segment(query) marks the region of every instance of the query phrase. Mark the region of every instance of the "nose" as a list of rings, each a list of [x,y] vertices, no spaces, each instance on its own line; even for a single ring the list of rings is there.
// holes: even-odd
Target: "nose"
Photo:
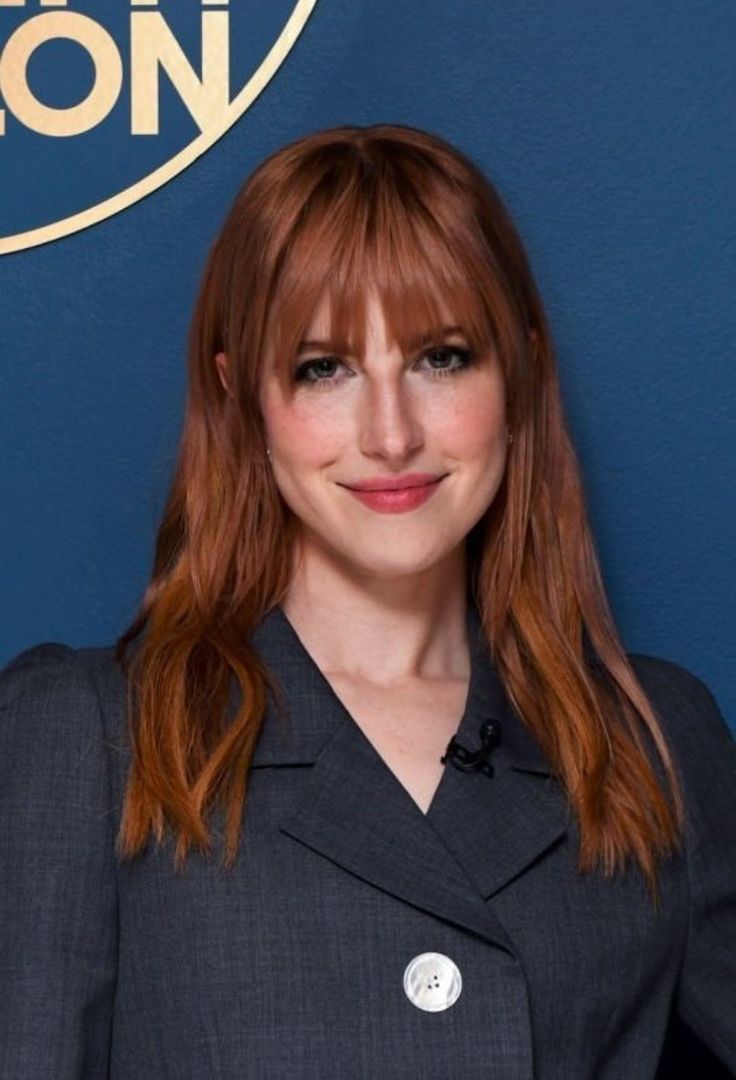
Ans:
[[[401,374],[392,373],[366,380],[366,392],[358,406],[359,437],[361,449],[367,456],[379,456],[387,460],[401,461],[422,446],[424,442],[424,419],[420,414],[420,407],[402,380]]]

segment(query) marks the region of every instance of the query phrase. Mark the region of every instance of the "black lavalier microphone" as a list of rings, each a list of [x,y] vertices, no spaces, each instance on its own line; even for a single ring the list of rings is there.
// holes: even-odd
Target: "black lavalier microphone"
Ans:
[[[493,776],[494,768],[488,759],[491,753],[500,742],[502,730],[500,722],[494,719],[484,721],[481,725],[479,731],[481,746],[476,750],[470,750],[464,747],[453,737],[448,744],[445,755],[440,759],[442,764],[448,761],[461,771],[468,772],[478,770],[489,776]]]

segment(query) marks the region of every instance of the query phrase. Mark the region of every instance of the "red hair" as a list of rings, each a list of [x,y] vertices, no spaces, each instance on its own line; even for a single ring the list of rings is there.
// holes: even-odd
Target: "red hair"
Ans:
[[[207,811],[218,802],[226,808],[226,862],[234,861],[242,824],[250,761],[263,716],[270,675],[248,643],[250,631],[289,589],[296,522],[280,496],[267,463],[258,396],[264,354],[272,348],[286,372],[322,296],[329,298],[333,335],[364,351],[366,286],[376,286],[390,335],[405,350],[423,333],[440,332],[445,304],[479,353],[493,344],[503,369],[508,423],[514,434],[502,483],[492,504],[467,538],[469,587],[482,616],[487,641],[509,699],[542,748],[563,785],[580,824],[580,871],[602,869],[609,877],[631,857],[639,863],[656,901],[656,860],[680,844],[683,810],[681,791],[661,726],[622,648],[607,601],[584,503],[579,465],[564,420],[550,330],[521,240],[496,190],[474,161],[440,138],[408,126],[381,124],[368,127],[339,127],[310,134],[276,151],[253,172],[239,191],[208,256],[190,328],[187,408],[173,482],[158,533],[152,577],[133,622],[117,641],[117,654],[129,675],[130,729],[134,752],[117,846],[129,858],[143,847],[151,830],[161,841],[165,821],[178,831],[177,864],[193,842],[208,850]],[[242,688],[242,711],[228,727],[223,722],[231,675]],[[222,350],[229,356],[229,394],[224,391],[213,359]],[[664,765],[666,791],[646,751],[648,740]],[[133,658],[126,650],[142,634]]]

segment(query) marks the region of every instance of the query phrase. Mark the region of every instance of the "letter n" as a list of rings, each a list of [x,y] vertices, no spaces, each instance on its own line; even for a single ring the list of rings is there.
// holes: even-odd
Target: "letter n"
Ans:
[[[211,130],[221,120],[229,102],[229,13],[225,11],[202,12],[202,75],[198,77],[162,15],[158,12],[131,12],[131,135],[154,135],[159,133],[159,66],[165,71],[201,131]]]

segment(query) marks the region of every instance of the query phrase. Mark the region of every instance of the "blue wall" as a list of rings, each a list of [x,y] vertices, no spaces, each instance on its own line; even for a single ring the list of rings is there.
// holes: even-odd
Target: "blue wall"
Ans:
[[[2,440],[0,550],[0,663],[23,647],[47,639],[83,645],[110,643],[128,621],[148,578],[154,535],[174,457],[184,398],[184,345],[188,318],[207,249],[240,182],[267,153],[302,133],[339,123],[404,122],[438,132],[472,155],[496,182],[523,234],[550,314],[572,432],[582,461],[592,521],[615,614],[628,649],[668,657],[688,667],[708,682],[731,724],[736,724],[734,485],[736,391],[734,273],[736,140],[735,7],[724,0],[647,5],[633,0],[567,0],[553,5],[512,0],[467,0],[454,6],[437,0],[321,0],[282,68],[246,114],[212,149],[167,185],[120,214],[71,236],[0,258],[0,436]],[[12,150],[10,126],[0,150],[0,201]],[[95,176],[81,171],[75,183],[95,185]]]

